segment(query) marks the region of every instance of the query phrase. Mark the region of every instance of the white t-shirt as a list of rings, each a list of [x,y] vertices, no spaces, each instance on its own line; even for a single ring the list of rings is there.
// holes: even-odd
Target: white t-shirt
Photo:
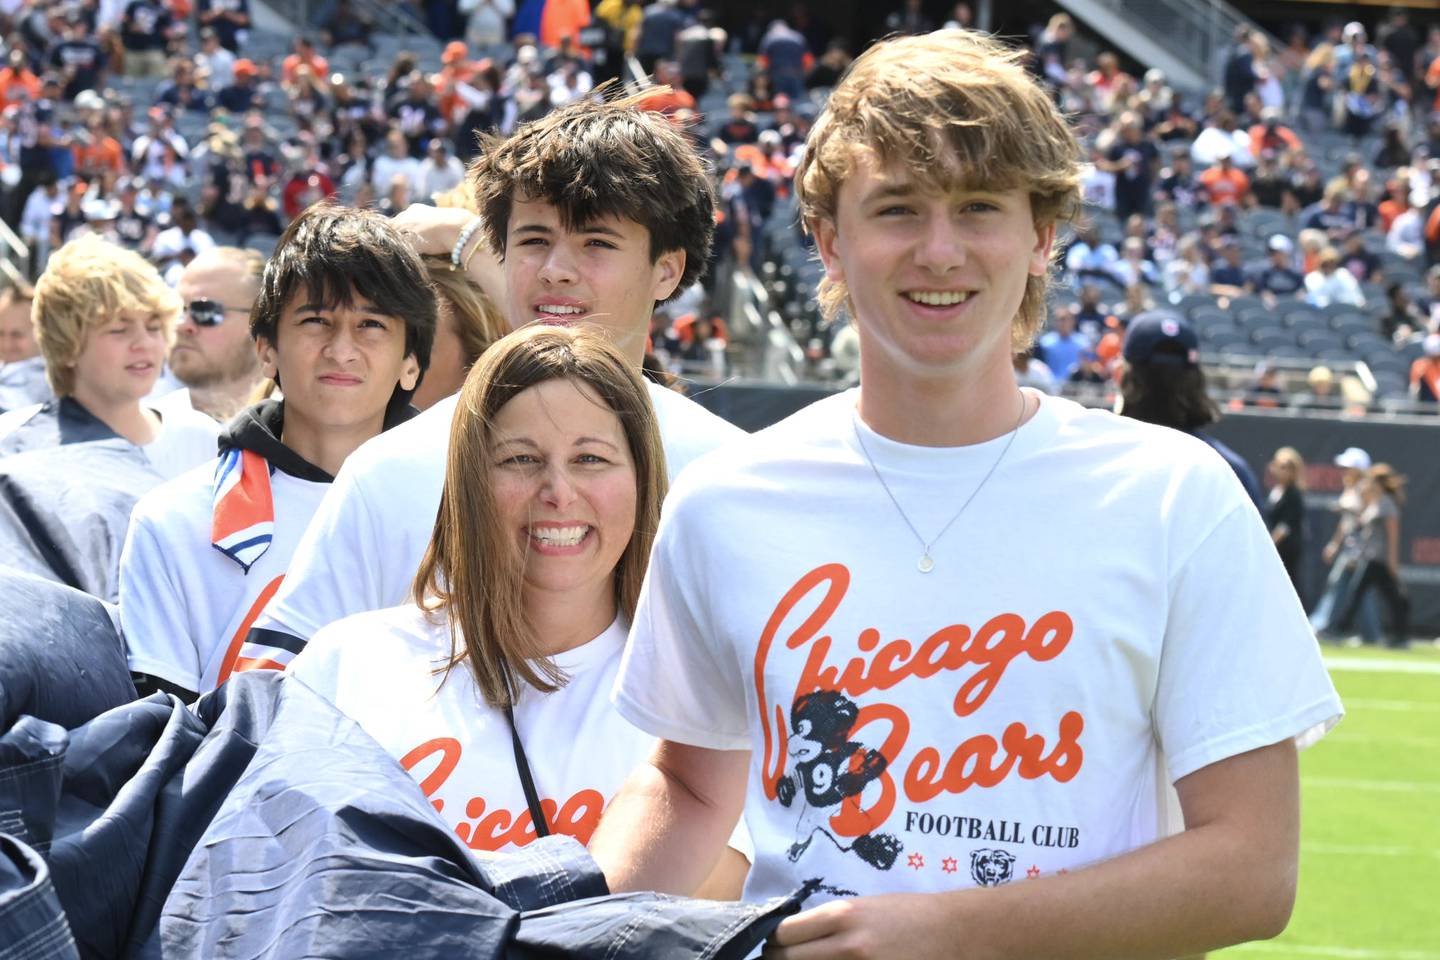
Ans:
[[[167,479],[177,477],[200,464],[206,464],[216,458],[221,424],[209,416],[192,408],[188,403],[188,390],[184,403],[168,402],[169,396],[147,403],[162,419],[162,427],[155,439],[141,448],[158,472]]]
[[[458,398],[452,395],[411,420],[363,444],[346,461],[295,554],[290,577],[255,626],[307,640],[326,625],[355,613],[400,605],[410,596],[413,580],[432,534],[442,492],[450,428]],[[739,429],[677,393],[646,382],[657,414],[670,479],[696,457],[744,435]]]
[[[430,622],[416,605],[410,604],[347,618],[319,631],[287,671],[322,694],[353,719],[408,770],[455,833],[474,850],[493,851],[531,842],[536,836],[516,765],[510,729],[503,711],[486,706],[467,666],[457,666],[443,683],[435,670],[447,661],[451,646],[448,624]],[[630,773],[647,758],[656,740],[624,720],[608,699],[627,634],[623,617],[592,641],[554,658],[570,681],[549,695],[525,688],[514,708],[515,721],[550,830],[588,843],[606,805]]]
[[[120,565],[120,615],[131,670],[163,678],[193,692],[208,692],[224,682],[240,660],[251,655],[242,645],[257,615],[281,583],[299,540],[330,484],[301,479],[277,470],[270,475],[274,520],[271,545],[247,572],[212,545],[214,474],[218,460],[214,460],[152,490],[134,507]]]
[[[1224,461],[1195,438],[1046,396],[997,469],[932,551],[933,571],[917,570],[922,548],[882,489],[855,440],[859,428],[879,470],[922,536],[939,532],[994,465],[1008,437],[961,448],[925,448],[891,442],[860,425],[852,391],[821,401],[688,471],[668,499],[615,695],[620,713],[658,737],[714,749],[752,751],[745,816],[757,853],[744,896],[753,900],[785,893],[811,877],[859,894],[940,891],[1047,875],[1116,856],[1171,832],[1170,783],[1206,765],[1290,737],[1319,736],[1342,711],[1300,606],[1255,508]]]
[[[152,441],[139,448],[163,477],[171,479],[216,457],[221,424],[186,404],[165,403],[163,398],[159,401],[144,400],[143,404],[154,410],[161,419],[161,427]],[[0,414],[0,440],[17,430],[43,409],[43,403]]]

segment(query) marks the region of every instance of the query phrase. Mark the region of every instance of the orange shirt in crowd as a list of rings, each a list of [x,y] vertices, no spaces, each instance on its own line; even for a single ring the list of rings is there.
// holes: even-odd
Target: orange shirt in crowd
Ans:
[[[432,81],[438,108],[443,116],[452,122],[456,122],[457,115],[462,118],[467,107],[457,91],[457,86],[462,83],[470,83],[474,78],[476,72],[472,63],[461,60],[442,67],[441,71],[433,76]]]
[[[674,88],[666,92],[656,92],[645,97],[636,104],[637,108],[646,111],[659,112],[670,118],[678,109],[694,109],[696,105],[695,99],[682,88]]]
[[[1303,149],[1302,143],[1296,134],[1287,127],[1277,125],[1272,136],[1267,137],[1266,129],[1264,124],[1256,124],[1250,128],[1249,135],[1252,157],[1259,158],[1265,149],[1280,151]]]
[[[125,173],[123,150],[118,141],[112,137],[106,136],[87,145],[73,148],[76,169],[82,171],[112,171],[117,174]]]
[[[569,37],[579,50],[579,31],[591,23],[591,14],[588,0],[547,0],[542,13],[539,38],[541,45],[550,48],[558,48],[564,38]]]
[[[1425,356],[1415,360],[1411,367],[1409,381],[1412,387],[1416,386],[1423,382],[1427,384],[1432,395],[1440,398],[1440,357]]]
[[[325,79],[328,74],[328,61],[317,53],[308,58],[303,58],[297,53],[292,53],[285,58],[282,64],[282,76],[284,83],[289,84],[294,83],[298,67],[303,63],[308,64],[314,77]]]
[[[1407,209],[1407,205],[1388,198],[1378,204],[1379,225],[1381,233],[1387,233],[1396,218]]]
[[[42,86],[37,76],[27,69],[15,70],[9,67],[0,69],[0,110],[24,99],[33,100],[38,98]]]
[[[1213,166],[1202,173],[1199,178],[1200,183],[1207,191],[1213,203],[1229,205],[1241,202],[1250,191],[1250,180],[1244,172],[1234,167],[1227,171],[1218,166]]]

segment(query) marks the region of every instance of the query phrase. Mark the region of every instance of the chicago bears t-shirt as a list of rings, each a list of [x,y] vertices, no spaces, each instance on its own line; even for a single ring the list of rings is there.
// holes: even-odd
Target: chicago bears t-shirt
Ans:
[[[718,750],[751,752],[744,816],[756,849],[745,898],[770,898],[818,877],[832,893],[930,892],[1019,882],[1112,858],[1174,831],[1173,782],[1209,764],[1292,737],[1308,743],[1336,722],[1342,712],[1302,610],[1255,507],[1223,460],[1195,438],[1046,396],[1000,460],[1009,436],[958,449],[908,446],[875,434],[859,420],[854,391],[824,400],[694,466],[669,495],[615,694],[620,713],[658,737]],[[856,438],[860,436],[914,528],[929,535],[942,530],[973,491],[974,498],[930,551],[934,566],[921,570],[922,546],[882,487]]]
[[[331,700],[400,762],[463,842],[476,851],[494,851],[531,842],[537,837],[517,770],[510,729],[504,712],[486,705],[467,666],[442,673],[452,646],[447,622],[432,622],[418,606],[411,604],[346,618],[319,631],[287,671]],[[628,626],[619,618],[597,638],[553,658],[569,679],[563,687],[549,695],[525,687],[514,708],[515,721],[550,830],[588,843],[606,805],[628,775],[647,758],[656,740],[621,717],[609,700]]]

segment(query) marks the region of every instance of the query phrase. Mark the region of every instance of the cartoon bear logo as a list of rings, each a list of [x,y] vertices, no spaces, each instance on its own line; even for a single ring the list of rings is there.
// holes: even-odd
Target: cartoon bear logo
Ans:
[[[981,848],[971,851],[971,875],[977,885],[991,887],[1009,882],[1013,877],[1014,855],[1005,850]]]
[[[792,862],[797,861],[818,834],[825,836],[842,852],[851,853],[877,869],[890,870],[903,846],[893,834],[871,833],[858,837],[847,847],[826,826],[837,807],[847,799],[856,796],[885,770],[888,761],[882,754],[848,739],[859,712],[855,703],[836,691],[821,690],[797,698],[791,709],[791,734],[787,748],[795,766],[777,786],[778,801],[787,808],[800,799],[796,838],[787,855]]]

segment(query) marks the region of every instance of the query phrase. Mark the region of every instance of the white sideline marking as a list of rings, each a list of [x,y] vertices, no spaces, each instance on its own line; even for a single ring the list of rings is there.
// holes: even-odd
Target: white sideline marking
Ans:
[[[1302,785],[1388,792],[1403,792],[1440,793],[1440,783],[1380,780],[1370,780],[1330,777],[1301,777]]]
[[[1301,852],[1322,855],[1354,856],[1403,857],[1427,857],[1440,859],[1440,849],[1429,849],[1417,847],[1335,844],[1314,842],[1301,844]]]
[[[1416,748],[1433,748],[1440,747],[1440,732],[1433,736],[1384,736],[1331,732],[1324,737],[1324,743],[1350,743],[1371,745],[1378,744]]]
[[[1342,958],[1346,960],[1440,960],[1440,954],[1426,951],[1373,949],[1307,945],[1268,941],[1259,941],[1239,945],[1229,949],[1234,951],[1251,950],[1270,953]]]
[[[1440,712],[1440,702],[1426,701],[1350,698],[1343,698],[1344,705],[1356,709],[1365,709],[1406,712]]]
[[[1346,657],[1323,655],[1322,660],[1328,670],[1337,671],[1420,674],[1440,675],[1440,661],[1430,660],[1395,660],[1384,658]]]

